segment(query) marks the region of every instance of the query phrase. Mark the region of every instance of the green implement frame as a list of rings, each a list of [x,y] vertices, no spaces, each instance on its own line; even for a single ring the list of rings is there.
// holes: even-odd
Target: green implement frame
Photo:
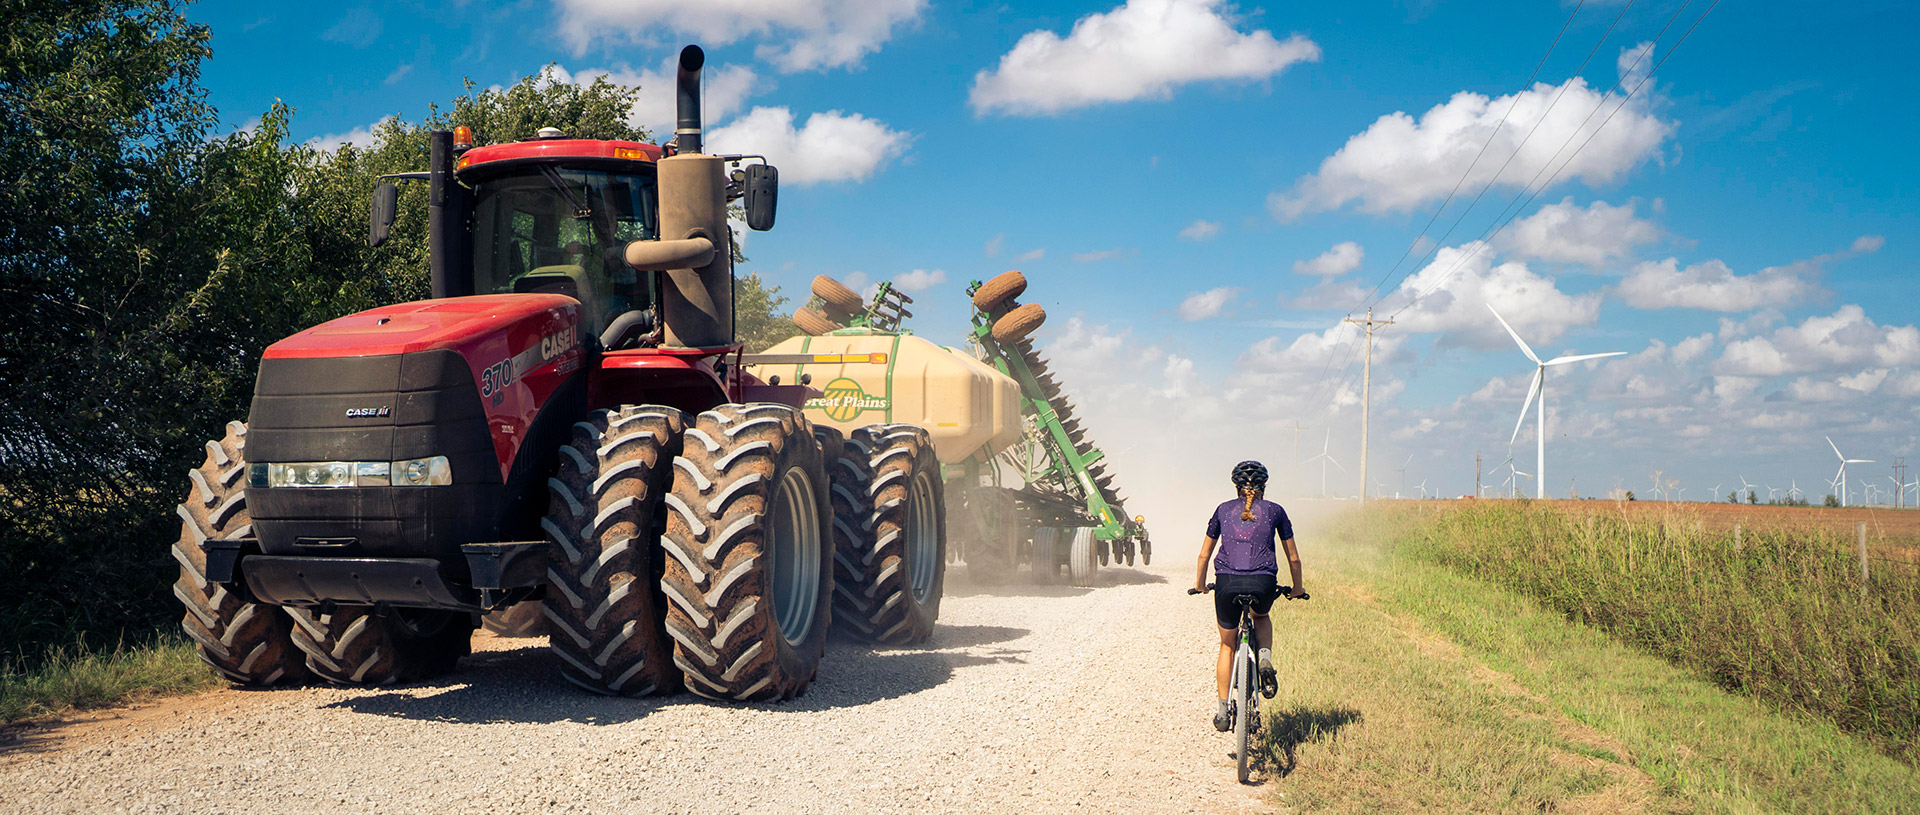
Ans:
[[[1041,382],[1047,365],[1025,339],[1003,344],[994,338],[992,328],[995,315],[975,309],[969,338],[983,360],[1019,384],[1027,427],[1024,442],[1001,453],[996,463],[1017,470],[1028,487],[1015,493],[1034,526],[1091,526],[1094,538],[1119,556],[1139,545],[1143,555],[1150,551],[1142,524],[1127,515],[1104,470],[1104,453],[1091,444],[1080,441],[1071,406],[1061,394]],[[969,292],[981,285],[975,281]]]

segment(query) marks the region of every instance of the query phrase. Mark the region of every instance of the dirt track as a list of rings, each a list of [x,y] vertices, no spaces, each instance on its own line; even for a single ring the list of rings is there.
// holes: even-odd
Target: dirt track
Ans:
[[[1103,569],[1099,590],[1024,586],[978,588],[956,569],[935,637],[928,647],[877,651],[836,639],[809,694],[781,705],[718,705],[687,696],[628,700],[588,696],[557,679],[541,640],[476,639],[476,652],[455,675],[424,685],[362,691],[322,687],[260,692],[223,690],[42,730],[0,745],[0,811],[20,812],[366,813],[462,810],[510,812],[1218,812],[1265,811],[1260,790],[1235,784],[1226,737],[1206,725],[1212,699],[1208,603],[1185,595],[1192,554],[1164,557],[1150,569]]]

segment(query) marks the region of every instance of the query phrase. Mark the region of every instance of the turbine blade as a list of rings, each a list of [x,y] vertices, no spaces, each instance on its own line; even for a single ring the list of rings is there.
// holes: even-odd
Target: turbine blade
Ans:
[[[1526,356],[1537,364],[1541,361],[1528,345],[1518,335],[1491,304],[1487,304],[1489,309],[1500,323],[1515,341]]]
[[[1520,430],[1524,423],[1528,410],[1531,406],[1533,400],[1540,388],[1542,378],[1544,373],[1543,368],[1537,368],[1535,376],[1531,379],[1530,388],[1521,410],[1509,444],[1512,445],[1515,441]]]
[[[1838,458],[1844,462],[1845,460],[1844,455],[1839,452],[1836,444],[1835,446],[1829,435],[1828,437],[1824,437],[1828,442]]]
[[[1541,364],[1546,365],[1551,365],[1564,364],[1594,359],[1624,355],[1628,352],[1608,352],[1602,353],[1558,357]]]

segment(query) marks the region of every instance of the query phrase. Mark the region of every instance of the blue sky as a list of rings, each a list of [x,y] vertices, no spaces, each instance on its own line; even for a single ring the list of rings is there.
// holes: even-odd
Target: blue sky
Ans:
[[[1920,355],[1914,287],[1920,89],[1907,42],[1920,11],[1897,1],[1810,5],[1743,1],[1314,4],[1156,0],[1044,3],[776,0],[689,4],[652,0],[271,7],[219,0],[190,8],[215,34],[203,80],[229,127],[244,126],[277,98],[295,106],[294,137],[326,145],[357,138],[386,115],[423,116],[428,103],[556,66],[555,81],[583,81],[601,72],[647,89],[634,121],[658,127],[669,116],[661,66],[686,41],[708,48],[709,144],[726,151],[769,153],[783,169],[781,224],[748,240],[749,265],[793,294],[821,273],[864,284],[888,278],[916,289],[918,332],[952,344],[965,324],[965,283],[1018,267],[1051,315],[1041,337],[1140,508],[1183,520],[1239,458],[1260,457],[1284,473],[1301,423],[1301,446],[1358,470],[1358,365],[1348,313],[1396,314],[1374,346],[1372,477],[1393,492],[1405,476],[1449,495],[1471,492],[1475,452],[1498,474],[1532,368],[1486,309],[1492,303],[1541,355],[1619,350],[1630,356],[1551,370],[1547,491],[1597,496],[1620,486],[1645,495],[1657,469],[1696,499],[1739,478],[1824,494],[1836,463],[1823,434],[1859,459],[1854,478],[1891,486],[1884,463],[1915,451]],[[1513,449],[1532,470],[1532,418]],[[1357,492],[1357,477],[1334,470],[1333,492]],[[1318,468],[1287,485],[1319,492]]]

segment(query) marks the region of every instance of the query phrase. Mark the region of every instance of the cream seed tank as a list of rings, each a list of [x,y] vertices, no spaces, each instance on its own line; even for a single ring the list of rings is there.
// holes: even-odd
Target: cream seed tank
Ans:
[[[1002,580],[1021,563],[1030,563],[1035,581],[1053,582],[1064,568],[1074,584],[1090,584],[1098,565],[1151,556],[1142,518],[1127,517],[1097,449],[1085,442],[1071,406],[1026,337],[1045,320],[1041,306],[1016,302],[1026,285],[1022,273],[1009,272],[970,288],[975,314],[967,348],[944,347],[899,328],[911,298],[883,283],[870,304],[831,277],[815,278],[811,303],[795,312],[794,323],[810,335],[792,338],[746,360],[767,381],[803,384],[821,393],[805,402],[805,413],[814,424],[843,430],[851,447],[878,428],[924,427],[943,472],[949,559],[964,560],[977,579]]]

